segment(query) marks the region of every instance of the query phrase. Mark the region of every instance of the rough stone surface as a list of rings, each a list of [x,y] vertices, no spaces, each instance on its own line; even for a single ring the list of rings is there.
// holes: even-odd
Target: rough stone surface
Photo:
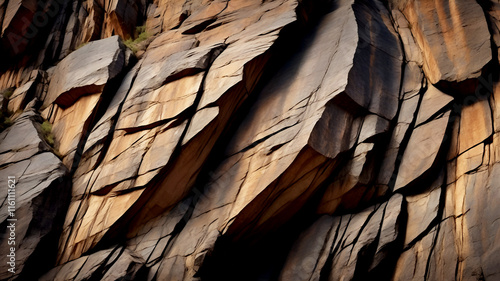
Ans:
[[[128,249],[121,247],[117,247],[112,249],[104,250],[85,256],[79,258],[66,264],[56,267],[42,276],[39,280],[88,280],[94,278],[101,280],[123,280],[128,278],[132,280],[144,278],[144,260],[139,256]]]
[[[423,68],[429,80],[434,84],[440,81],[459,82],[480,76],[483,68],[491,59],[491,51],[490,36],[484,12],[478,2],[472,0],[458,1],[449,1],[441,0],[437,1],[427,0],[421,1],[412,0],[408,1],[393,1],[404,7],[400,10],[411,24],[411,32],[422,52],[424,61]]]
[[[24,110],[27,104],[32,100],[40,97],[44,94],[44,90],[46,83],[46,72],[39,70],[34,70],[28,77],[29,80],[24,82],[20,87],[15,89],[12,94],[9,98],[8,107],[7,109],[11,112],[15,112]]]
[[[7,184],[8,176],[16,177],[16,272],[12,274],[5,259],[0,259],[0,280],[146,280],[150,281],[257,280],[495,280],[500,279],[499,202],[500,160],[500,67],[497,57],[500,44],[500,1],[286,0],[265,1],[245,0],[80,0],[64,1],[0,0],[0,94],[0,174]],[[8,255],[9,189],[1,188],[0,253],[4,258]]]
[[[59,63],[53,71],[51,77],[47,95],[44,99],[43,109],[54,103],[63,107],[70,107],[80,97],[87,94],[97,93],[102,91],[107,82],[117,76],[126,65],[128,60],[125,48],[122,44],[118,35],[110,38],[92,42],[86,45],[70,54]]]
[[[416,182],[421,177],[427,173],[433,167],[438,159],[438,155],[442,149],[443,144],[449,122],[449,118],[450,112],[448,111],[438,118],[428,123],[422,125],[414,129],[404,153],[402,157],[394,188],[395,190],[406,187],[411,184]]]
[[[7,270],[12,267],[5,261],[0,267],[0,278],[4,280],[17,278],[21,280],[44,272],[46,266],[51,266],[55,261],[56,256],[50,253],[52,247],[56,247],[61,224],[67,208],[70,190],[66,176],[67,170],[43,138],[39,122],[41,118],[36,112],[29,110],[19,116],[12,126],[0,134],[0,138],[2,141],[0,175],[6,180],[6,187],[0,191],[0,195],[3,199],[0,207],[5,211],[0,214],[1,227],[9,231],[0,238],[1,243],[0,250],[6,255],[11,253],[11,247],[15,247],[15,275]]]

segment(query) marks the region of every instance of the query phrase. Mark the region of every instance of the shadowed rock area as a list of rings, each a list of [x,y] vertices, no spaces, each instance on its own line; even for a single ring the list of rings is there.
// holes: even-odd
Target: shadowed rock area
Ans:
[[[0,174],[6,185],[0,191],[0,280],[152,280],[172,281],[241,280],[320,281],[355,280],[500,280],[500,271],[500,115],[500,2],[467,0],[155,0],[0,0]],[[15,252],[15,266],[10,265],[9,253]],[[6,183],[15,178],[15,190]],[[15,232],[8,227],[15,222]]]

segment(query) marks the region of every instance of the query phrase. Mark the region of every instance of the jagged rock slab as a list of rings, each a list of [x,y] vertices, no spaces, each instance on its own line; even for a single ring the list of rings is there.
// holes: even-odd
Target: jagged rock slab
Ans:
[[[72,106],[65,109],[61,108],[57,105],[53,106],[53,110],[51,115],[50,122],[54,124],[52,130],[55,140],[55,144],[59,152],[63,157],[63,162],[67,167],[71,169],[78,145],[81,139],[88,129],[98,108],[101,97],[101,93],[98,93],[82,97]],[[75,118],[83,121],[84,122],[74,123]]]
[[[491,136],[493,132],[493,126],[491,118],[492,115],[490,106],[488,100],[479,100],[471,104],[465,104],[461,112],[459,136],[458,141],[458,152],[460,154],[477,145]]]
[[[144,260],[135,253],[122,247],[115,247],[117,248],[97,252],[90,255],[81,257],[75,260],[54,268],[42,276],[39,280],[86,280],[92,279],[105,280],[136,280],[144,277]]]
[[[169,280],[180,280],[190,278],[202,263],[206,252],[210,252],[220,232],[239,240],[248,235],[262,235],[290,218],[307,200],[335,167],[336,158],[354,145],[358,135],[358,129],[346,127],[355,120],[356,106],[347,109],[336,105],[349,100],[346,88],[349,83],[349,73],[363,74],[364,69],[351,69],[352,61],[357,59],[355,50],[347,48],[356,41],[358,26],[355,13],[348,0],[324,18],[318,27],[310,45],[303,48],[297,56],[293,57],[262,91],[260,98],[252,108],[228,146],[225,154],[230,156],[213,173],[213,182],[207,187],[209,191],[194,208],[192,217],[177,237],[174,245],[164,256],[158,270],[158,277]],[[401,68],[399,43],[390,36],[388,44],[397,52],[394,59]],[[390,115],[393,108],[374,106],[373,111]],[[377,103],[375,98],[371,101],[358,101],[365,106]],[[359,61],[365,59],[363,49],[359,47]],[[194,248],[190,241],[194,240],[205,241]],[[396,107],[399,87],[392,99]],[[326,136],[336,142],[324,142],[321,137]],[[380,19],[380,28],[391,29]],[[190,269],[187,273],[179,273],[183,267]],[[319,53],[330,55],[326,61]],[[208,106],[212,100],[206,101],[200,103]],[[360,13],[364,12],[367,7],[359,7]],[[224,55],[228,47],[214,63]],[[388,74],[398,76],[399,72]],[[320,72],[324,75],[311,75]],[[339,43],[332,46],[331,41]],[[293,81],[291,85],[284,81]],[[333,130],[334,123],[338,130]],[[390,31],[387,35],[394,36]]]
[[[80,209],[82,219],[75,222],[73,228],[78,229],[69,236],[64,236],[61,241],[69,239],[69,245],[64,256],[65,261],[73,251],[71,244],[80,243],[76,256],[93,246],[120,217],[133,205],[138,205],[128,210],[131,214],[141,211],[141,216],[152,217],[161,210],[170,208],[187,194],[204,160],[233,113],[247,94],[256,84],[266,60],[257,60],[272,44],[283,26],[294,20],[294,3],[289,1],[283,5],[283,11],[272,11],[285,19],[276,26],[265,26],[266,22],[255,17],[255,22],[245,22],[246,25],[257,24],[259,28],[248,28],[251,32],[248,36],[257,36],[259,40],[235,39],[226,48],[223,43],[228,37],[213,42],[197,41],[193,35],[185,35],[177,31],[169,31],[159,36],[151,43],[142,60],[138,63],[140,67],[121,103],[112,103],[120,108],[120,118],[106,154],[102,159],[102,163],[94,170],[77,170],[76,174],[80,176],[74,182],[77,187],[73,193],[76,198],[90,192],[95,193],[89,200],[101,205],[102,210],[115,209],[115,203],[125,206],[123,212],[110,216],[104,210],[101,216],[95,216],[95,210]],[[197,120],[205,110],[201,109],[193,116],[191,110],[195,109],[194,97],[199,101],[199,95],[209,95],[209,80],[218,85],[217,92],[218,97],[226,95],[237,101],[228,103],[229,107],[214,111],[218,114]],[[159,97],[166,102],[179,98],[181,108],[169,108],[172,112],[165,112],[163,117],[154,114],[160,110],[153,98]],[[214,80],[209,78],[213,69],[216,74],[220,75],[219,64],[229,73]],[[116,174],[116,163],[130,163],[127,169]],[[243,77],[243,70],[248,68],[256,74],[249,77]],[[137,203],[135,201],[149,184],[151,190],[144,194]],[[266,9],[266,5],[253,5],[264,13],[271,10]],[[169,158],[177,150],[179,145],[184,145],[175,159]],[[161,172],[161,182],[150,182]],[[87,199],[82,202],[72,204],[90,206]],[[117,196],[129,189],[134,189],[133,193]],[[267,29],[272,32],[264,36],[258,35]],[[249,52],[243,56],[238,52],[243,48]],[[189,93],[177,92],[185,86]],[[169,195],[158,194],[151,196],[158,190]],[[109,112],[117,112],[117,108],[108,108]],[[88,231],[93,238],[85,240]],[[182,94],[189,94],[183,102]],[[163,171],[172,165],[173,169]],[[83,169],[93,168],[85,165]],[[95,139],[91,132],[90,139]],[[105,113],[106,118],[112,114]],[[192,131],[198,126],[200,130]],[[237,55],[241,58],[234,60]],[[69,227],[66,233],[70,233]]]
[[[346,210],[358,207],[361,202],[370,198],[364,198],[367,190],[371,188],[371,184],[374,166],[372,161],[374,160],[373,153],[374,143],[363,144],[363,143],[357,146],[351,159],[339,173],[338,179],[328,186],[323,196],[318,208],[318,212],[332,214],[339,208]]]
[[[461,82],[465,80],[477,77],[481,74],[483,67],[492,59],[490,38],[484,12],[481,7],[476,1],[470,0],[453,2],[445,1],[433,1],[429,0],[421,1],[411,0],[400,4],[402,12],[411,25],[411,32],[422,52],[424,61],[423,69],[431,83],[435,84],[441,81],[454,82]]]
[[[30,75],[27,82],[23,83],[21,87],[15,89],[13,93],[9,98],[8,107],[9,112],[15,112],[21,110],[23,110],[26,106],[32,99],[41,97],[43,95],[43,91],[46,78],[46,72],[39,70],[34,70]]]
[[[0,162],[2,166],[11,163],[15,163],[29,158],[40,152],[49,150],[49,146],[46,142],[37,128],[42,121],[41,117],[31,110],[25,112],[18,117],[16,121],[16,125],[8,128],[0,134],[1,145],[0,148]],[[33,121],[39,121],[38,124]]]
[[[428,123],[423,124],[414,129],[408,143],[401,160],[394,188],[396,190],[403,188],[415,183],[419,178],[432,171],[435,164],[439,159],[438,155],[442,150],[445,135],[449,125],[450,111],[446,112],[440,117]]]
[[[359,105],[373,113],[377,114],[389,120],[393,119],[397,111],[397,99],[399,92],[403,56],[400,42],[394,29],[388,12],[381,2],[377,1],[354,2],[353,8],[356,19],[359,39],[354,62],[349,77],[350,82],[346,87],[345,91],[350,98]],[[368,84],[364,83],[353,83],[359,80],[368,80],[373,82]],[[376,32],[377,36],[369,35]],[[373,71],[373,69],[378,69],[378,71]]]
[[[402,218],[403,197],[395,194],[388,202],[375,208],[371,207],[356,214],[333,217],[325,216],[319,219],[300,236],[292,248],[281,273],[280,280],[319,280],[323,278],[330,280],[357,280],[366,276],[370,272],[376,272],[379,266],[384,263],[392,250],[391,245],[401,238],[398,223]],[[382,272],[377,272],[378,276],[384,276]]]
[[[332,245],[338,235],[339,224],[343,218],[333,218],[329,216],[323,216],[304,232],[303,232],[294,245],[281,272],[280,280],[319,280],[321,271],[326,262],[331,251]]]
[[[109,38],[89,43],[65,57],[55,68],[51,76],[47,95],[43,100],[43,109],[54,103],[65,108],[71,106],[77,99],[83,95],[101,92],[108,81],[120,74],[120,73],[127,64],[130,55],[130,51],[126,51],[125,47],[118,36],[114,36]]]
[[[408,214],[405,210],[407,203],[404,197],[399,194],[394,194],[388,201],[384,211],[384,217],[380,229],[378,240],[378,244],[374,255],[368,270],[370,272],[374,272],[380,276],[388,276],[391,274],[386,271],[387,266],[391,267],[393,262],[392,257],[393,253],[399,251],[402,244],[402,235],[405,228],[403,224],[405,220],[408,221]]]
[[[134,35],[135,29],[139,18],[139,14],[143,12],[144,1],[122,0],[106,0],[104,2],[105,14],[103,28],[103,34],[108,37],[114,34],[119,34],[122,38],[127,39]]]
[[[374,114],[370,114],[365,116],[361,130],[359,134],[358,143],[369,142],[383,134],[387,133],[389,130],[390,122],[386,119]]]
[[[436,220],[439,220],[440,212],[439,213],[442,193],[442,186],[444,183],[444,173],[436,180],[428,191],[412,195],[406,197],[407,204],[408,220],[412,223],[408,223],[406,228],[405,245],[406,246],[410,245],[421,238],[420,236],[428,231],[430,227],[432,227]]]
[[[0,191],[0,197],[3,198],[1,206],[4,211],[0,216],[0,224],[6,232],[13,222],[16,228],[12,230],[15,234],[14,244],[8,242],[10,235],[3,235],[0,239],[0,250],[6,255],[11,252],[9,248],[14,247],[16,265],[14,274],[8,271],[11,266],[5,262],[0,266],[0,279],[5,280],[34,280],[47,266],[52,266],[55,261],[55,257],[51,252],[51,248],[56,247],[59,234],[59,229],[66,211],[70,190],[66,176],[68,171],[46,143],[39,131],[39,122],[41,118],[32,110],[25,112],[16,120],[12,126],[2,133],[2,160],[0,170],[0,175],[7,180],[14,177],[15,189],[9,189],[5,188]],[[12,206],[10,202],[14,202],[15,211],[11,213],[7,206]],[[18,150],[17,154],[13,154],[12,150]]]
[[[52,78],[48,90],[47,96],[43,97],[45,106],[50,105],[44,112],[50,122],[54,124],[53,131],[57,149],[63,157],[64,164],[71,169],[75,159],[79,161],[80,155],[76,155],[79,143],[87,134],[94,122],[95,117],[103,100],[110,99],[105,95],[110,95],[109,90],[105,91],[105,85],[122,72],[130,62],[130,51],[123,46],[118,36],[93,42],[67,56],[52,72]],[[86,55],[89,51],[94,54],[90,58]],[[106,49],[104,53],[98,52],[102,49]],[[73,122],[77,119],[83,122]]]
[[[397,164],[402,159],[401,152],[401,146],[407,135],[407,134],[411,133],[410,126],[415,118],[415,113],[418,109],[419,104],[421,99],[420,95],[408,94],[412,97],[403,100],[400,106],[398,119],[396,125],[392,131],[392,134],[385,152],[384,159],[382,160],[379,174],[377,178],[377,184],[390,188],[388,187],[396,182],[398,169]],[[417,92],[421,90],[419,85]]]
[[[19,227],[23,241],[21,269],[16,276],[2,275],[1,279],[37,280],[44,273],[42,280],[206,280],[493,280],[498,279],[497,164],[500,158],[498,87],[498,1],[379,1],[353,0],[291,1],[218,0],[214,1],[168,0],[32,1],[0,0],[1,50],[5,55],[0,68],[0,89],[16,89],[11,97],[1,97],[3,130],[0,134],[0,174],[20,173],[19,188],[26,189],[20,210],[30,223]],[[39,103],[43,117],[53,123],[55,151],[43,139],[51,135],[40,131]],[[8,41],[11,34],[33,36],[29,43]],[[121,37],[137,55],[136,61],[117,37]],[[37,25],[45,14],[51,19],[41,27]],[[54,209],[39,206],[52,201]],[[71,168],[69,181],[63,164]]]
[[[440,91],[432,85],[428,85],[428,89],[423,96],[419,109],[416,121],[415,126],[417,126],[427,121],[434,115],[438,113],[445,107],[453,101],[453,97],[447,95]]]

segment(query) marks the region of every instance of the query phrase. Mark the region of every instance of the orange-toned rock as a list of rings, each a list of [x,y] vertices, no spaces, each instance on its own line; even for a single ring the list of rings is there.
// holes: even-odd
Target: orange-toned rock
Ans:
[[[205,194],[194,208],[192,217],[176,238],[176,242],[163,257],[158,269],[159,278],[170,280],[189,279],[198,269],[205,257],[204,253],[212,251],[215,241],[221,233],[238,240],[249,236],[260,236],[276,228],[300,209],[335,168],[340,154],[353,147],[358,137],[358,128],[351,125],[356,122],[356,108],[345,107],[337,105],[348,100],[347,86],[350,82],[349,73],[364,75],[362,67],[355,69],[351,68],[352,62],[357,61],[356,50],[348,48],[357,40],[357,29],[356,15],[348,0],[339,8],[326,16],[316,29],[316,36],[308,39],[311,43],[303,48],[285,65],[263,89],[258,99],[231,140],[225,152],[228,156],[215,171]],[[364,106],[374,105],[373,110],[377,113],[391,115],[393,110],[386,101],[383,107],[374,106],[379,102],[375,98],[371,101],[359,101]],[[210,108],[210,103],[218,100],[204,95],[200,103],[201,111]],[[389,47],[399,53],[398,42],[389,36]],[[383,20],[377,17],[379,28],[391,29]],[[371,133],[367,127],[365,137],[379,133],[378,128]],[[214,62],[214,67],[229,49],[230,45]],[[359,61],[363,61],[365,55],[359,46]],[[391,102],[397,104],[398,88]],[[191,240],[204,241],[199,245],[192,245]],[[214,79],[210,74],[211,68],[207,77],[207,84]],[[393,62],[400,67],[397,53]],[[329,54],[329,59],[325,60],[320,54]],[[364,12],[367,7],[360,7],[360,15]],[[324,142],[325,137],[336,141]],[[366,79],[377,79],[368,75]],[[339,43],[332,46],[332,40]],[[387,31],[387,36],[395,35]],[[316,75],[320,70],[324,75]],[[181,270],[188,267],[187,273]],[[338,30],[343,25],[345,30]]]
[[[223,40],[217,43],[203,44],[192,35],[173,31],[166,32],[155,39],[150,45],[139,64],[137,71],[130,79],[129,89],[123,89],[123,101],[112,102],[113,107],[108,108],[109,113],[104,113],[105,123],[98,122],[98,127],[115,128],[105,155],[84,162],[82,168],[76,171],[75,185],[89,188],[74,188],[75,205],[87,206],[95,200],[101,207],[94,209],[80,208],[79,219],[66,226],[68,236],[63,236],[61,242],[69,245],[61,257],[63,261],[76,257],[93,246],[118,219],[129,221],[125,217],[141,211],[139,222],[145,221],[172,207],[188,193],[204,161],[233,113],[256,84],[266,60],[257,59],[271,46],[282,27],[293,20],[295,4],[286,1],[285,9],[276,14],[288,19],[266,36],[258,36],[264,29],[255,29],[249,34],[259,40],[237,39],[225,47]],[[199,106],[200,95],[211,95],[214,90],[219,97],[226,95],[235,101],[224,104],[211,118],[198,118],[205,110],[201,109],[193,116],[193,109]],[[119,113],[120,118],[115,125],[105,125],[113,114]],[[116,203],[123,208],[121,213],[110,214],[106,210],[114,207]],[[117,163],[128,163],[126,168],[117,173],[116,168]],[[256,74],[249,77],[243,76],[246,67]],[[136,190],[125,198],[120,194],[128,190]],[[79,196],[91,193],[90,198],[80,201]],[[91,132],[89,139],[102,140],[102,136],[94,136]],[[256,20],[255,24],[265,28],[265,22]],[[238,52],[244,47],[249,51],[243,56]],[[212,70],[221,77],[210,79]],[[209,89],[209,83],[217,83],[217,88]],[[168,107],[158,104],[158,98],[164,101]],[[226,75],[219,71],[218,67],[225,67]],[[260,8],[263,13],[271,11]],[[97,167],[86,164],[97,163]],[[180,103],[170,103],[177,99]],[[154,192],[161,192],[153,196]]]
[[[81,98],[72,106],[70,108],[64,109],[56,105],[53,108],[50,120],[51,123],[53,123],[52,130],[55,140],[55,145],[59,152],[63,157],[63,162],[67,167],[71,169],[77,148],[80,141],[89,127],[98,108],[101,97],[101,93],[96,93],[94,94],[85,96]],[[77,119],[83,120],[83,122],[77,123],[73,121]]]
[[[371,183],[373,172],[373,150],[374,146],[371,142],[367,144],[359,144],[355,150],[351,160],[344,167],[339,173],[338,179],[328,186],[323,197],[318,210],[319,213],[326,213],[333,214],[340,206],[344,209],[350,209],[355,208],[363,201],[370,198],[364,198],[367,190],[371,188]]]
[[[465,104],[461,113],[460,121],[459,138],[458,137],[459,154],[460,154],[484,141],[492,135],[493,131],[493,126],[491,118],[491,109],[488,100],[480,100],[471,105]]]
[[[486,11],[488,12],[489,18],[488,16],[489,22],[488,20],[490,31],[491,29],[492,37],[493,39],[497,49],[500,48],[500,2],[497,0],[487,1],[488,8]]]
[[[21,87],[17,88],[9,98],[8,109],[11,112],[15,112],[19,110],[23,110],[30,101],[36,97],[38,98],[42,96],[46,80],[46,74],[42,71],[38,70],[34,70],[29,77],[29,80],[24,82]]]
[[[6,51],[8,51],[9,55],[16,55],[24,52],[29,43],[28,38],[32,39],[38,34],[38,29],[30,29],[35,14],[40,8],[37,1],[29,0],[14,0],[12,1],[8,1],[2,2],[2,12],[1,37],[3,45]]]
[[[431,83],[435,84],[441,81],[452,82],[461,82],[468,79],[477,78],[482,72],[483,67],[492,59],[490,37],[484,13],[481,7],[476,1],[470,0],[449,2],[442,0],[436,1],[426,0],[422,1],[410,0],[400,4],[400,9],[411,26],[410,30],[422,52],[424,61],[423,69]]]
[[[133,36],[137,25],[140,14],[143,13],[143,7],[144,3],[143,1],[123,0],[104,0],[104,7],[105,12],[103,28],[102,33],[107,37],[114,34],[120,35],[124,39],[128,39]]]
[[[277,0],[273,1],[237,0],[134,0],[56,1],[0,0],[1,49],[0,80],[0,173],[5,179],[14,174],[18,181],[17,224],[17,272],[11,276],[6,263],[1,264],[1,280],[293,280],[494,280],[500,278],[498,187],[500,152],[499,63],[496,58],[500,44],[498,1]],[[34,37],[16,47],[8,38],[13,35]],[[0,235],[0,250],[8,252],[7,235]],[[4,210],[9,203],[7,189],[1,189]],[[8,213],[0,213],[1,226],[6,229]],[[37,26],[47,16],[47,23]]]

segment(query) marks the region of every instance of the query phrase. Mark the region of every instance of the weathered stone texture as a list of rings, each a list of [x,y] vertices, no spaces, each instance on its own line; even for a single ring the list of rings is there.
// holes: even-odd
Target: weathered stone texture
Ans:
[[[6,233],[0,239],[1,243],[0,250],[6,255],[10,253],[10,248],[15,246],[16,271],[14,275],[7,270],[11,267],[5,261],[0,267],[0,278],[5,280],[10,279],[28,279],[32,276],[43,273],[45,267],[50,266],[55,262],[55,256],[51,254],[52,248],[56,247],[59,230],[67,208],[70,190],[66,176],[68,171],[43,138],[40,128],[41,117],[33,110],[28,110],[19,116],[11,126],[0,134],[2,145],[0,151],[1,158],[0,175],[5,179],[6,185],[0,192],[0,196],[3,198],[1,206],[4,211],[0,215],[0,224]],[[12,231],[15,235],[14,244],[8,242],[12,232],[6,228],[13,223],[15,227]],[[13,178],[14,189],[8,189],[7,180]],[[9,206],[14,206],[14,210],[11,214]]]
[[[0,265],[0,280],[294,280],[495,280],[500,278],[499,218],[500,102],[498,49],[500,45],[500,5],[498,1],[271,0],[82,0],[62,1],[0,0],[0,50],[4,56],[0,68],[0,176],[16,176],[16,250],[17,272],[10,275],[7,262]],[[2,210],[8,209],[8,188],[0,188]],[[5,257],[8,250],[7,235],[0,235],[0,254]],[[6,229],[9,213],[0,212],[0,228]],[[22,41],[10,41],[14,34]]]
[[[456,1],[435,1],[427,0],[421,1],[411,0],[409,1],[396,1],[403,7],[402,12],[411,25],[410,29],[416,41],[422,52],[424,61],[423,68],[428,78],[433,84],[440,81],[455,82],[460,82],[467,79],[476,78],[480,75],[483,68],[491,59],[491,51],[490,36],[484,12],[479,4],[474,0]]]

